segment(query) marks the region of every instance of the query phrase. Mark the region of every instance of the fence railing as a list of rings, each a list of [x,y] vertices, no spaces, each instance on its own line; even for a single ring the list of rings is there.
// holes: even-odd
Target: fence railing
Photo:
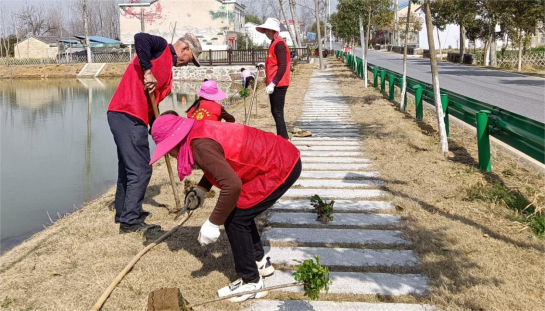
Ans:
[[[0,58],[0,65],[16,66],[17,65],[30,65],[53,64],[80,63],[87,63],[87,55],[73,54],[74,55],[66,54],[62,54],[54,58],[11,58],[4,57]],[[134,54],[124,53],[103,53],[99,54],[92,54],[92,61],[96,63],[127,63],[131,60],[131,56],[134,56]]]
[[[529,65],[540,68],[545,67],[545,53],[530,53],[522,56],[521,61],[522,66]],[[518,55],[514,54],[515,53],[511,53],[503,57],[497,57],[497,66],[501,68],[517,68],[518,64]],[[479,51],[475,54],[476,56],[476,65],[484,65],[484,54]]]
[[[441,96],[447,129],[447,135],[449,135],[448,124],[448,117],[451,115],[473,126],[477,127],[477,113],[484,113],[488,115],[487,129],[492,136],[542,163],[545,163],[545,124],[519,115],[500,108],[441,88]],[[385,81],[389,80],[389,99],[394,100],[395,86],[402,87],[402,74],[368,63],[367,70],[374,73],[373,85],[379,88],[379,79],[381,90],[385,91]],[[417,119],[422,119],[422,99],[434,106],[433,86],[422,81],[407,77],[407,92],[415,95],[416,113]],[[347,55],[337,50],[335,55],[342,58],[358,76],[363,77],[363,63],[361,59],[352,55]],[[486,163],[481,163],[481,168],[486,167]]]

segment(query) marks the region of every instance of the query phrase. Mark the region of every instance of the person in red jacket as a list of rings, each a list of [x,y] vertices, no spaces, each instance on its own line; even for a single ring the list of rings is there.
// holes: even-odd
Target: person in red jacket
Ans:
[[[271,40],[271,44],[268,50],[265,63],[266,82],[267,86],[265,90],[270,98],[271,110],[276,126],[277,134],[288,140],[289,138],[284,118],[284,109],[286,93],[290,82],[290,77],[291,73],[290,66],[291,61],[288,47],[284,39],[279,36],[280,28],[280,22],[274,18],[268,18],[264,24],[256,27],[256,30],[265,34]]]
[[[235,122],[235,118],[225,110],[223,106],[215,101],[225,100],[226,94],[219,89],[216,82],[212,80],[207,80],[202,83],[200,89],[197,93],[199,97],[187,110],[187,117],[192,118],[198,121],[204,120],[221,121],[222,119],[228,122]]]
[[[193,164],[198,166],[205,173],[198,185],[187,193],[185,203],[191,210],[203,205],[206,193],[214,185],[221,189],[217,203],[208,220],[202,225],[198,238],[202,246],[215,242],[220,236],[219,226],[224,225],[234,258],[235,269],[240,279],[218,290],[218,296],[223,297],[231,294],[265,288],[262,278],[274,274],[274,268],[265,254],[254,218],[269,208],[295,183],[301,172],[301,162],[299,150],[287,140],[277,135],[237,123],[230,123],[205,120],[200,122],[172,115],[162,115],[156,120],[152,130],[152,138],[157,143],[150,165],[168,153],[177,159],[178,173],[181,180],[192,173]],[[230,298],[234,302],[267,296],[267,291]]]
[[[117,147],[118,161],[118,171],[117,188],[115,198],[115,222],[120,224],[120,233],[160,229],[154,225],[149,225],[144,222],[149,213],[142,211],[142,204],[152,172],[152,168],[149,164],[150,154],[148,139],[148,126],[153,120],[153,109],[146,92],[153,92],[158,105],[171,91],[172,83],[172,66],[185,66],[192,61],[196,66],[200,66],[198,59],[202,49],[198,40],[194,35],[187,33],[171,46],[164,38],[144,33],[140,33],[134,36],[136,56],[131,60],[109,105],[107,119]]]

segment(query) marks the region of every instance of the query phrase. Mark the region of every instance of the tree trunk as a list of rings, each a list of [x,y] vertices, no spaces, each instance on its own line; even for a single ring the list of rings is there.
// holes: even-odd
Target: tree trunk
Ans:
[[[434,43],[433,34],[433,27],[431,18],[430,5],[430,0],[425,0],[424,6],[425,8],[425,19],[429,44],[430,59],[431,63],[432,78],[434,98],[434,102],[436,107],[436,113],[437,119],[440,138],[440,150],[443,154],[448,152],[448,142],[446,134],[446,129],[444,121],[444,115],[441,101],[439,80],[437,66],[437,62]]]
[[[299,47],[302,47],[302,43],[303,44],[300,32],[297,15],[296,6],[295,0],[289,0],[289,4],[292,16],[294,27],[295,34],[297,41]]]
[[[368,13],[368,19],[367,30],[366,34],[367,38],[366,43],[364,49],[364,55],[365,59],[364,62],[364,66],[365,70],[367,68],[368,60],[368,48],[371,37],[370,31],[371,19],[371,13]],[[368,87],[367,69],[365,72],[365,87]]]
[[[411,13],[411,1],[409,0],[408,5],[408,7],[405,34],[404,45],[403,66],[402,91],[401,89],[400,111],[404,111],[405,104],[405,97],[407,86],[407,78],[406,80],[407,74],[407,45],[409,33],[410,11]]]
[[[318,0],[314,0],[315,4],[315,11],[316,21],[318,42],[319,56],[319,64],[320,70],[323,70],[324,69],[323,64],[322,47],[321,40],[321,31],[319,12],[319,5]]]
[[[523,30],[519,29],[519,45],[518,62],[518,72],[522,71],[521,70],[522,64],[522,46],[523,44],[522,31]]]
[[[359,18],[359,25],[360,35],[362,54],[362,62],[365,88],[367,88],[367,74],[366,61],[365,48],[366,42],[365,37],[366,35],[363,26],[362,16],[360,13]]]
[[[495,21],[494,21],[490,23],[491,42],[491,46],[490,51],[491,51],[490,56],[490,65],[493,67],[497,67],[497,51],[496,53],[497,48],[495,32]]]
[[[440,53],[440,60],[442,60],[442,49],[440,37],[440,32],[439,28],[435,28],[437,29],[437,34],[438,42]]]
[[[289,27],[289,20],[287,19],[284,7],[284,0],[279,0],[280,4],[281,11],[283,16],[286,23],[286,28],[287,28],[293,43],[296,48],[299,48],[299,46],[296,38],[291,27]]]
[[[84,24],[85,40],[86,38],[87,61],[88,63],[92,63],[91,51],[90,46],[89,34],[88,27],[88,13],[86,0],[83,0],[83,14]]]
[[[462,23],[461,25],[460,23],[460,60],[460,64],[462,64],[464,63],[463,58],[464,60],[465,46],[465,28]]]
[[[490,57],[489,58],[490,54],[489,52],[490,50],[490,44],[489,40],[487,40],[485,41],[484,54],[483,65],[486,66],[488,66],[489,65]]]

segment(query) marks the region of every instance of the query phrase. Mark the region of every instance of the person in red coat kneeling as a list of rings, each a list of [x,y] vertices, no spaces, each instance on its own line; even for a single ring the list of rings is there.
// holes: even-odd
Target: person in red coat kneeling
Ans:
[[[222,297],[232,294],[264,288],[263,278],[274,273],[274,268],[265,256],[263,247],[254,218],[269,208],[293,185],[300,175],[302,167],[299,150],[287,140],[277,135],[237,123],[228,123],[205,120],[200,122],[172,115],[163,115],[156,120],[152,130],[152,138],[157,143],[150,165],[168,153],[178,159],[178,173],[181,181],[191,173],[194,164],[205,173],[198,185],[187,193],[185,204],[191,209],[196,209],[205,201],[205,195],[213,185],[221,189],[217,203],[208,220],[202,225],[198,238],[199,243],[203,246],[215,242],[220,236],[220,226],[224,225],[231,247],[234,259],[235,270],[240,278],[229,285],[218,290],[218,296]],[[268,294],[264,292],[231,298],[234,303],[253,298],[262,298]]]
[[[196,93],[199,97],[187,110],[187,117],[192,118],[198,121],[206,120],[219,121],[224,120],[227,122],[235,122],[235,118],[225,110],[223,106],[217,102],[225,99],[226,95],[224,92],[219,89],[216,82],[212,80],[207,80],[201,84],[200,90]]]

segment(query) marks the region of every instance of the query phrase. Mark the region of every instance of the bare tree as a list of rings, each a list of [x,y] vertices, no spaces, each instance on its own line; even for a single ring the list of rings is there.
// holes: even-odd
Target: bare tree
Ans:
[[[87,61],[88,63],[92,63],[92,59],[91,55],[90,44],[88,26],[88,16],[87,5],[86,0],[83,0],[82,3],[83,19],[85,35],[86,46],[87,54]]]
[[[296,2],[295,0],[289,0],[289,3],[292,17],[294,26],[295,35],[298,42],[299,47],[302,47],[303,42],[301,36],[300,28],[299,27],[299,23],[297,15]]]
[[[289,21],[287,18],[285,11],[284,4],[284,0],[279,0],[280,8],[283,16],[286,23],[286,28],[287,28],[293,43],[296,48],[299,48],[299,45],[296,38],[292,28],[290,27],[289,26]]]
[[[402,89],[401,94],[400,107],[400,111],[404,111],[405,103],[405,97],[407,86],[407,46],[409,34],[409,29],[411,13],[411,0],[409,0],[408,4],[408,8],[406,20],[405,31],[404,45],[403,66]]]
[[[47,11],[42,4],[30,4],[26,2],[21,9],[15,12],[14,15],[18,20],[26,33],[23,35],[27,36],[31,35],[38,36],[42,36],[48,34],[53,34],[57,30],[58,24],[57,22],[47,17]]]
[[[434,96],[434,101],[436,109],[436,113],[440,138],[440,150],[443,154],[448,152],[448,141],[446,133],[446,129],[444,119],[444,115],[441,101],[439,79],[437,67],[437,63],[436,54],[433,35],[433,28],[430,9],[430,0],[425,0],[424,4],[425,14],[425,20],[426,24],[429,47],[431,65],[432,77],[433,90]]]
[[[322,47],[321,40],[321,36],[319,12],[319,1],[317,0],[315,0],[315,11],[316,15],[317,37],[318,41],[319,57],[319,64],[320,70],[323,70],[324,69],[323,64]]]

